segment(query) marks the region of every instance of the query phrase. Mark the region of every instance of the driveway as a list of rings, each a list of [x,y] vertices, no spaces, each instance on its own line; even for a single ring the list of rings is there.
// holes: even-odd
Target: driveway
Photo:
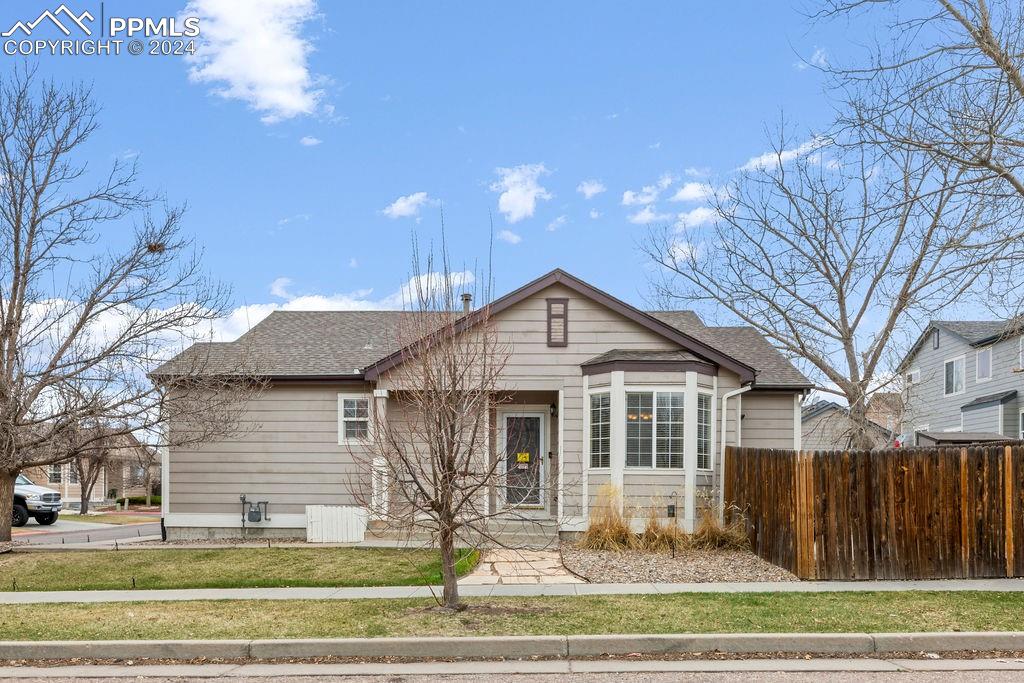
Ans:
[[[138,524],[118,525],[88,522],[68,521],[59,518],[54,524],[49,526],[38,525],[31,519],[26,526],[12,530],[14,541],[31,545],[106,542],[117,540],[137,538],[141,536],[160,535],[160,523],[156,522]]]

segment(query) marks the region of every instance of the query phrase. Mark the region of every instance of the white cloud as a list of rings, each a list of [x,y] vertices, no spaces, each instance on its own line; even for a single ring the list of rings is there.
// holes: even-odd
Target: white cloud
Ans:
[[[304,25],[318,14],[315,0],[251,0],[242,6],[231,0],[190,0],[183,12],[184,16],[200,17],[201,35],[196,42],[196,53],[188,58],[190,79],[194,82],[214,85],[214,93],[221,97],[243,101],[260,114],[263,123],[273,123],[298,116],[315,114],[324,92],[316,87],[317,78],[309,72],[308,57],[313,48],[309,39],[302,34]]]
[[[648,148],[652,150],[659,150],[661,147],[662,143],[660,140],[648,145]]]
[[[492,191],[501,193],[498,200],[498,210],[504,215],[507,222],[513,224],[525,218],[532,217],[538,200],[549,200],[554,196],[539,183],[540,176],[551,174],[543,163],[521,165],[509,168],[499,167],[494,172],[500,177],[489,186]]]
[[[498,232],[496,236],[499,240],[512,244],[519,244],[522,240],[520,235],[510,230],[505,229]]]
[[[591,199],[595,196],[606,191],[606,187],[600,180],[592,179],[581,181],[576,189],[577,192],[583,194],[586,199]]]
[[[700,255],[700,248],[692,243],[684,240],[676,240],[671,245],[669,249],[669,255],[672,260],[676,262],[685,262],[695,258]]]
[[[688,177],[704,177],[710,174],[710,170],[706,167],[688,167],[684,170],[684,174]]]
[[[628,216],[628,220],[632,223],[637,224],[648,224],[667,221],[673,218],[673,214],[663,213],[658,213],[653,205],[648,205],[632,215]]]
[[[674,177],[669,174],[663,174],[655,184],[644,186],[638,191],[628,190],[623,193],[622,202],[623,206],[644,205],[649,205],[656,201],[660,194],[674,182]]]
[[[284,226],[296,222],[308,222],[312,216],[307,213],[300,213],[292,216],[282,218],[277,221],[277,226]]]
[[[710,184],[697,182],[687,182],[680,187],[675,194],[671,197],[671,201],[681,202],[698,201],[703,201],[715,196],[716,191]]]
[[[596,219],[600,218],[602,214],[599,210],[595,209],[591,209],[589,212],[589,217],[592,219]]]
[[[403,283],[397,291],[381,298],[373,298],[373,289],[363,289],[341,294],[289,296],[284,303],[259,303],[237,307],[227,316],[217,321],[212,328],[213,341],[233,341],[276,310],[398,310],[409,307],[415,299],[419,288],[438,288],[444,281],[442,273],[428,273]],[[471,270],[450,273],[451,285],[458,291],[476,281]]]
[[[828,66],[828,57],[827,52],[824,48],[816,47],[809,59],[805,61],[801,61],[794,63],[794,67],[801,71],[813,66],[820,68],[824,68]]]
[[[393,203],[383,209],[382,213],[391,219],[418,216],[422,207],[427,204],[433,203],[427,192],[417,192],[412,194],[398,197]]]
[[[689,211],[678,214],[675,226],[678,230],[697,227],[704,224],[715,220],[719,215],[717,211],[709,207],[701,206]]]
[[[352,268],[358,268],[359,264],[356,258],[355,257],[351,257],[349,263],[349,267]]]
[[[315,146],[321,144],[322,140],[318,138],[311,136],[303,136],[298,142],[303,146]]]
[[[769,168],[778,166],[780,162],[784,164],[792,160],[810,153],[825,145],[827,141],[824,137],[818,136],[801,144],[795,148],[778,152],[772,151],[750,158],[739,170],[749,171]]]
[[[566,215],[560,215],[553,220],[547,225],[546,230],[552,232],[554,232],[569,222]]]
[[[272,282],[269,288],[271,295],[284,299],[291,299],[293,295],[286,289],[292,284],[292,280],[287,277],[279,277]]]

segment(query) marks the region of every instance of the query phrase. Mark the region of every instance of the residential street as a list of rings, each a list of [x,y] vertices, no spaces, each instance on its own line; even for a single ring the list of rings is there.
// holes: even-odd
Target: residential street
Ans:
[[[477,681],[509,681],[513,683],[554,683],[558,681],[572,681],[576,683],[618,683],[626,673],[631,681],[646,683],[686,681],[730,682],[734,681],[818,683],[880,683],[885,682],[928,683],[955,679],[966,683],[1021,680],[1024,664],[1002,663],[996,660],[936,662],[915,662],[923,668],[935,666],[937,670],[912,671],[881,660],[791,660],[767,661],[739,660],[731,662],[571,662],[547,662],[527,661],[402,664],[310,665],[301,664],[172,666],[68,667],[63,669],[15,668],[0,669],[0,680],[35,681],[76,681],[86,676],[92,681],[123,681],[129,679],[151,681],[268,680],[298,683],[308,681],[344,681],[348,683],[425,683],[439,681],[466,683]]]
[[[32,521],[25,526],[14,531],[14,541],[32,545],[109,542],[122,539],[130,539],[146,536],[160,536],[160,522],[123,525],[66,521],[59,518],[52,526],[41,526]]]

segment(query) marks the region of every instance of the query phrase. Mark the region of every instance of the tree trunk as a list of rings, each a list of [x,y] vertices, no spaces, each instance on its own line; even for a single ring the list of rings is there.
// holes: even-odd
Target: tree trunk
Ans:
[[[7,542],[12,540],[12,522],[14,490],[14,482],[19,472],[0,472],[0,542]]]
[[[850,448],[859,449],[871,450],[875,445],[872,429],[866,414],[866,397],[861,394],[848,396],[850,408],[849,415],[852,426],[850,437]]]
[[[460,608],[456,568],[456,557],[454,533],[447,525],[442,525],[439,537],[439,544],[441,559],[441,566],[443,582],[442,606],[446,608],[456,610]]]
[[[79,514],[86,515],[89,511],[89,495],[83,487],[80,491],[80,509]]]
[[[147,466],[144,477],[144,483],[146,496],[145,503],[148,508],[152,505],[152,476],[150,472],[150,468]]]

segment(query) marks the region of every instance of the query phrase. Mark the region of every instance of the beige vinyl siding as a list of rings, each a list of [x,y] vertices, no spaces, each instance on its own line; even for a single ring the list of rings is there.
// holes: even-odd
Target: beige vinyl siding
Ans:
[[[742,442],[743,446],[792,449],[794,445],[794,419],[795,402],[793,393],[760,392],[753,390],[742,395],[742,409],[743,413],[742,430]]]
[[[278,384],[270,387],[245,410],[237,433],[230,438],[187,447],[172,447],[169,454],[170,484],[169,513],[197,513],[240,514],[239,495],[244,493],[249,500],[268,500],[270,515],[304,513],[306,504],[352,504],[351,485],[360,476],[353,462],[353,444],[338,444],[338,393],[371,393],[369,386],[355,386],[336,383],[297,385]]]

